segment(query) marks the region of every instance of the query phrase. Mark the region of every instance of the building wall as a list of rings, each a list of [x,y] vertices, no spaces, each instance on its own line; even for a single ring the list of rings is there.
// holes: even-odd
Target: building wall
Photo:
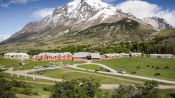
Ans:
[[[5,55],[4,58],[7,59],[11,59],[24,60],[28,60],[29,58],[29,56],[25,55],[27,56],[21,55]]]
[[[72,58],[72,55],[58,56],[52,56],[54,57],[45,55],[43,56],[36,56],[32,59],[35,60],[41,60],[45,61],[52,60],[50,61],[63,60],[72,60],[73,56]]]

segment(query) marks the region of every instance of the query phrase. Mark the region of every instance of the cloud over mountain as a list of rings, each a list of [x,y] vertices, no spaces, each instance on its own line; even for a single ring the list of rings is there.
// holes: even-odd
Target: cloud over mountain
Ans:
[[[152,4],[146,1],[140,0],[129,0],[125,1],[116,5],[118,8],[125,12],[127,12],[132,14],[139,18],[141,18],[141,19],[145,17],[151,17],[155,16],[164,18],[167,22],[174,26],[175,26],[175,17],[174,19],[175,14],[175,10],[169,10],[164,9],[161,7],[155,4]]]
[[[39,1],[37,0],[0,0],[0,7],[7,7],[12,4],[25,4],[29,2],[35,1]]]
[[[37,10],[32,13],[32,17],[37,18],[42,18],[52,15],[53,12],[55,8],[42,8],[44,9]]]

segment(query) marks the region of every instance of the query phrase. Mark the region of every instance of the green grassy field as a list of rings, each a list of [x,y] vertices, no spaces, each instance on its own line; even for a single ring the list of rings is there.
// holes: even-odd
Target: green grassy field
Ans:
[[[49,77],[61,79],[61,78],[66,79],[71,79],[86,78],[93,78],[97,80],[101,83],[116,84],[133,84],[133,82],[128,81],[124,80],[120,80],[114,77],[115,78],[113,78],[102,76],[95,75],[94,73],[89,73],[91,72],[85,73],[79,72],[75,70],[67,69],[55,69],[53,70],[49,70],[45,71],[42,75],[44,76],[48,76]]]
[[[173,59],[169,59],[153,58],[121,58],[117,59],[103,60],[101,60],[96,62],[103,64],[104,64],[112,68],[117,69],[122,69],[126,70],[127,73],[132,74],[134,72],[136,72],[136,75],[149,76],[149,77],[160,78],[172,80],[175,80],[175,61],[174,57]],[[160,76],[155,76],[155,73],[160,73]],[[168,68],[170,69],[165,69],[166,66],[170,67]],[[156,67],[159,67],[159,69],[156,69]]]
[[[17,77],[17,75],[14,75],[12,76],[9,74],[1,72],[0,74],[3,75],[4,79],[11,80],[25,81],[38,82],[53,82],[53,81],[42,79],[37,79],[36,77],[35,81],[32,77],[26,77],[25,79],[25,76],[21,76]]]
[[[11,60],[0,58],[0,66],[3,67],[7,67],[5,68],[9,67],[14,66],[19,64],[21,62],[18,60]]]
[[[79,65],[78,67],[86,69],[95,70],[103,71],[102,70],[104,69],[99,66],[94,64],[81,64],[83,65]]]

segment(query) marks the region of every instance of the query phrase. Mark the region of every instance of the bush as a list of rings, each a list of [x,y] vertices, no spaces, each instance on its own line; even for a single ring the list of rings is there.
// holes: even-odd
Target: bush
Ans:
[[[100,70],[95,70],[95,72],[98,72]]]
[[[140,69],[142,67],[138,66],[137,65],[137,69]]]
[[[3,78],[3,75],[0,71],[0,79]]]
[[[136,74],[136,71],[135,71],[133,72],[132,73],[132,74]]]
[[[151,67],[154,68],[154,66]]]
[[[105,69],[106,72],[110,72],[110,70],[109,69]]]
[[[0,67],[0,72],[2,72],[3,71]]]
[[[148,67],[150,67],[150,65],[145,65]]]
[[[173,98],[175,98],[175,93],[169,93],[170,94],[167,94]]]
[[[155,76],[160,76],[160,73],[155,73]]]
[[[165,66],[164,69],[170,69],[169,66]]]
[[[14,93],[10,91],[12,87],[13,86],[9,85],[9,81],[8,81],[4,79],[0,79],[0,98],[16,98]]]
[[[17,98],[14,93],[8,91],[4,91],[0,90],[0,98]]]
[[[108,68],[107,71],[107,72],[111,72]]]
[[[51,87],[43,87],[43,91],[51,91]]]
[[[30,86],[25,84],[24,82],[20,81],[13,80],[9,82],[9,85],[13,86],[12,87],[25,88],[29,88]]]
[[[159,67],[155,67],[156,70],[161,68]]]

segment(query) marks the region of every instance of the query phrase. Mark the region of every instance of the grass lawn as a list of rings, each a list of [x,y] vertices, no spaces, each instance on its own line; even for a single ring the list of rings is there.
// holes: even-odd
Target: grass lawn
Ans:
[[[164,79],[175,80],[175,60],[174,58],[170,59],[153,58],[117,58],[119,59],[102,60],[96,62],[99,63],[104,64],[112,68],[117,69],[122,69],[126,70],[127,73],[132,74],[134,72],[136,72],[136,75],[149,76],[149,77],[160,78]],[[160,76],[155,76],[155,73],[160,73]],[[165,69],[166,66],[170,67],[168,68],[170,69]],[[154,69],[157,67],[159,67],[159,69]],[[155,68],[152,68],[153,67]]]
[[[60,78],[67,79],[71,79],[86,78],[93,78],[97,80],[101,83],[116,84],[133,84],[132,82],[124,80],[120,80],[114,77],[114,78],[107,77],[103,76],[94,75],[94,73],[90,73],[89,71],[89,73],[85,73],[79,72],[75,70],[65,69],[56,69],[52,70],[48,70],[46,71],[41,75],[50,77],[55,78],[57,78],[62,79]]]
[[[99,66],[95,64],[81,64],[83,65],[79,65],[78,67],[86,69],[95,70],[103,71],[102,70],[104,69]]]
[[[86,70],[77,69],[73,68],[65,68],[68,69],[80,71],[86,72],[93,73],[97,74],[110,76],[123,79],[126,79],[130,81],[131,79],[131,81],[135,81],[133,84],[142,84],[146,82],[147,81],[149,80],[147,80],[141,79],[124,76],[116,75],[111,74],[101,73],[97,71],[96,73],[94,70],[94,72]],[[171,84],[161,82],[159,82],[159,85],[173,85]],[[136,82],[137,82],[138,83],[136,83]]]
[[[3,67],[7,67],[5,68],[9,67],[14,66],[19,64],[21,62],[18,60],[12,60],[0,58],[0,66]]]
[[[53,81],[42,79],[37,79],[36,77],[35,81],[32,77],[26,77],[25,79],[25,76],[21,76],[17,77],[17,75],[15,75],[11,76],[10,74],[6,73],[0,73],[2,76],[3,74],[4,79],[13,80],[23,81],[27,81],[40,82],[53,82]]]

